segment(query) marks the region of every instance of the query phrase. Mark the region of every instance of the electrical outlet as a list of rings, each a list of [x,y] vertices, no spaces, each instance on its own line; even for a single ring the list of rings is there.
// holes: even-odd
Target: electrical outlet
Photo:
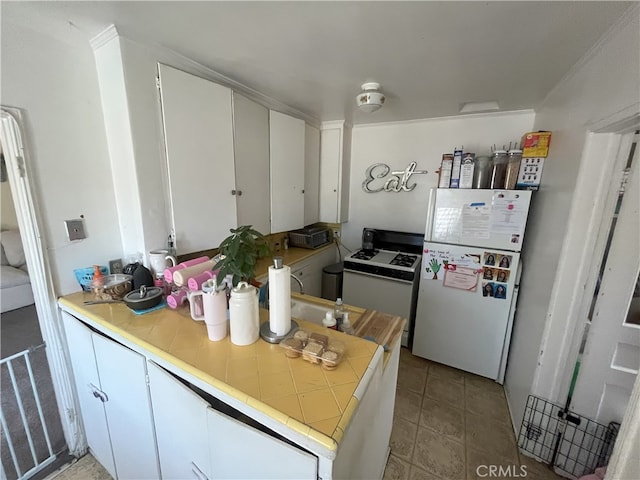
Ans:
[[[120,259],[109,260],[109,270],[110,274],[114,274],[123,273],[123,267],[122,260]]]
[[[333,229],[333,238],[336,239],[340,239],[340,234],[341,234],[340,230],[336,229]]]
[[[67,234],[69,241],[81,240],[86,238],[83,221],[82,219],[75,219],[73,220],[66,220],[65,223]]]

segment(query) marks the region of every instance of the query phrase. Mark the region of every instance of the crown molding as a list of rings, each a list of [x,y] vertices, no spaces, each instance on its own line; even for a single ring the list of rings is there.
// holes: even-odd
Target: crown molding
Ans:
[[[116,26],[112,24],[104,30],[89,40],[92,49],[95,51],[109,42],[119,36]]]

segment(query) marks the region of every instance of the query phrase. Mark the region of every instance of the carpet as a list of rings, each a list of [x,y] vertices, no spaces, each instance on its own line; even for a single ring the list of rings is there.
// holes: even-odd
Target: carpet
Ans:
[[[45,472],[54,470],[59,467],[61,461],[67,461],[66,446],[56,402],[44,345],[29,354],[34,378],[53,452],[60,455],[60,459],[43,471],[38,473],[37,477],[42,478]],[[3,313],[0,317],[0,354],[3,359],[31,347],[36,347],[43,344],[35,306],[31,305],[26,307]],[[18,462],[23,473],[34,466],[32,455],[18,407],[17,399],[9,374],[7,365],[2,365],[0,372],[0,393],[2,408],[10,435],[14,445]],[[21,396],[38,463],[49,456],[47,446],[32,390],[24,357],[20,357],[12,362],[18,391]],[[18,477],[7,444],[6,433],[3,429],[0,436],[0,457],[8,480]]]

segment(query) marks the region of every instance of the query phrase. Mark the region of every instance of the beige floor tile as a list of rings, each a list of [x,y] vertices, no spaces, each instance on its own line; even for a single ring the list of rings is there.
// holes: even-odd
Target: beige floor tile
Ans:
[[[403,346],[400,352],[400,364],[403,366],[408,366],[422,369],[427,370],[430,363],[432,363],[427,360],[416,356],[411,353],[412,352]]]
[[[74,463],[55,477],[55,480],[113,480],[113,478],[95,458],[91,454],[87,454]]]
[[[469,384],[465,386],[465,408],[470,413],[493,419],[500,422],[510,424],[511,421],[504,393],[502,390],[489,389],[485,386],[481,387]]]
[[[404,366],[399,369],[397,384],[398,388],[405,389],[421,394],[423,394],[425,388],[427,376],[427,369],[425,368],[408,366]]]
[[[518,462],[518,454],[515,439],[511,425],[503,422],[497,422],[493,419],[471,414],[467,411],[466,416],[466,443],[468,447],[476,449],[491,455],[495,455],[514,462]]]
[[[435,476],[419,468],[414,465],[411,465],[409,476],[409,480],[440,480]]]
[[[444,380],[456,383],[464,383],[465,372],[448,366],[436,363],[432,363],[429,367],[429,376],[434,376]]]
[[[396,456],[402,459],[410,462],[412,458],[417,432],[417,425],[408,421],[398,417],[394,417],[393,423],[393,427],[390,441],[391,453]]]
[[[413,459],[413,464],[426,471],[434,475],[443,479],[459,480],[465,478],[465,460],[464,445],[449,439],[429,429],[420,427],[419,426]]]
[[[394,456],[395,455],[390,455],[384,472],[383,480],[408,480],[410,465],[409,463]]]
[[[395,415],[411,422],[417,424],[419,419],[422,400],[422,395],[401,389],[396,391],[395,408]]]
[[[427,397],[426,396],[423,400],[419,424],[420,426],[429,428],[443,435],[445,435],[461,443],[464,443],[465,433],[464,414],[463,410],[451,407],[441,401],[437,401]]]
[[[457,383],[448,378],[445,378],[434,376],[430,373],[428,377],[425,391],[425,395],[434,399],[445,403],[451,406],[459,408],[464,408],[464,383]]]
[[[485,478],[511,478],[524,477],[520,469],[520,465],[517,457],[505,458],[493,453],[488,453],[478,450],[467,445],[466,453],[467,467],[467,480],[475,480]]]
[[[500,392],[504,392],[503,386],[493,380],[477,375],[469,373],[465,373],[465,384],[469,385],[489,391],[496,393]]]

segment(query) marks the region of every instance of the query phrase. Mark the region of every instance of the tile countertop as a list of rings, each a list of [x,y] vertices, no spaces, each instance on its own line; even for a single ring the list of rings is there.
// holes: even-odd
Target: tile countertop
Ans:
[[[79,314],[194,376],[318,443],[326,449],[335,451],[357,406],[359,392],[365,388],[371,373],[369,366],[374,357],[382,354],[376,343],[328,329],[303,320],[298,320],[301,328],[324,333],[346,344],[346,354],[338,368],[330,372],[299,358],[290,359],[285,356],[282,347],[270,344],[260,339],[252,345],[240,347],[231,343],[229,336],[218,342],[208,341],[205,324],[191,319],[188,307],[184,306],[176,310],[166,308],[137,316],[122,303],[85,305],[83,301],[94,300],[90,293],[77,292],[60,298],[59,303],[62,309]],[[355,307],[347,306],[356,331],[360,318],[376,318],[380,314]],[[405,320],[394,316],[394,340],[401,333]],[[308,296],[300,297],[332,308],[333,302]],[[260,322],[268,321],[268,311],[260,308]],[[358,387],[365,376],[366,382]],[[394,341],[388,345],[400,344]]]

